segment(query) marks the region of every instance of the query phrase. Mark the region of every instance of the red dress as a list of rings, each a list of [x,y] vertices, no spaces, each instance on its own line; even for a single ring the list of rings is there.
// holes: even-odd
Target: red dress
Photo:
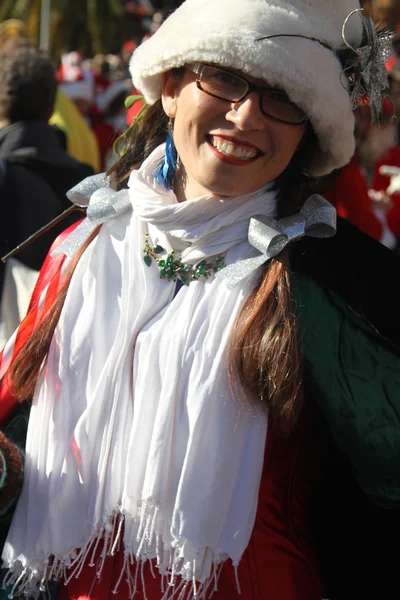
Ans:
[[[319,448],[309,423],[304,422],[289,440],[281,439],[274,430],[273,425],[269,427],[256,521],[250,541],[238,568],[238,580],[241,590],[241,596],[237,591],[237,579],[232,565],[228,563],[224,566],[218,581],[218,590],[211,595],[213,600],[271,600],[323,600],[324,589],[316,558],[313,552],[308,525],[308,505],[313,486],[319,477],[320,464],[316,458],[319,454]],[[120,575],[123,564],[123,556],[121,552],[114,557],[106,559],[101,578],[97,580],[95,569],[86,565],[78,578],[61,587],[58,600],[127,600],[129,592],[128,584],[123,577],[115,595],[111,593]],[[138,593],[134,595],[135,600],[160,600],[163,596],[161,579],[156,570],[153,577],[149,567],[143,569],[144,595],[141,574],[137,579]]]

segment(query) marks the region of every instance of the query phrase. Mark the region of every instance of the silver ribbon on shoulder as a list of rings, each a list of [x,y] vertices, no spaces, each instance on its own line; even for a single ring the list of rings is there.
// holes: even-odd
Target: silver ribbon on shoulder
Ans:
[[[239,261],[224,268],[217,276],[226,279],[229,287],[233,287],[243,279],[272,258],[276,256],[291,242],[297,241],[306,235],[318,238],[328,238],[334,236],[336,232],[336,210],[328,201],[318,194],[313,194],[305,202],[299,213],[277,220],[269,217],[251,218],[249,226],[248,240],[251,245],[262,253],[258,256]]]
[[[70,190],[66,194],[70,201],[80,207],[87,207],[86,217],[66,239],[52,252],[52,256],[62,254],[71,257],[81,248],[98,226],[110,220],[114,219],[132,208],[128,193],[126,189],[115,191],[112,187],[112,183],[111,178],[102,173],[87,178],[75,186]]]

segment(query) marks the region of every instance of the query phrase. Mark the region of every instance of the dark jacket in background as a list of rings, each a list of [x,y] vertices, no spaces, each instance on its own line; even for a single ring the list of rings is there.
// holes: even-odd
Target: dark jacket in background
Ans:
[[[5,173],[0,189],[0,243],[1,257],[6,254],[27,238],[72,205],[66,197],[66,192],[83,179],[94,174],[91,166],[80,163],[66,153],[61,144],[59,137],[53,127],[42,121],[18,122],[0,129],[0,155],[5,161]],[[81,211],[75,211],[59,224],[41,236],[15,257],[32,269],[39,270],[50,247],[55,238],[72,223],[82,218]]]
[[[389,497],[386,504],[376,502],[362,490],[356,478],[354,465],[333,440],[331,428],[321,415],[319,433],[326,443],[326,461],[323,478],[315,491],[311,511],[311,520],[319,557],[327,586],[329,600],[386,600],[399,597],[399,579],[398,554],[394,548],[400,535],[400,501]],[[365,321],[386,343],[388,348],[400,349],[400,321],[399,317],[400,295],[397,282],[400,271],[400,260],[396,255],[343,219],[338,219],[338,234],[330,239],[304,238],[290,247],[291,266],[296,273],[309,278],[342,300],[354,318]],[[400,361],[397,369],[382,384],[387,393],[386,402],[381,402],[381,412],[377,411],[371,391],[384,370],[391,367],[384,362],[385,353],[376,351],[376,365],[368,373],[360,368],[364,348],[354,340],[351,357],[351,367],[341,364],[349,378],[370,390],[365,395],[365,415],[370,409],[370,423],[359,421],[356,435],[363,441],[368,437],[379,443],[388,438],[389,423],[395,429],[400,413],[400,399],[394,392],[394,381],[400,386]],[[388,443],[387,457],[378,454],[370,456],[370,474],[377,473],[378,468],[383,469],[379,480],[389,487],[399,489],[400,466],[393,463],[391,453],[397,447],[394,438],[391,448]],[[356,397],[339,416],[344,433],[356,402]],[[315,314],[321,322],[319,335],[323,336],[325,314]],[[329,363],[333,368],[339,357],[333,355]],[[371,343],[371,355],[375,347]],[[366,456],[362,460],[366,467]]]

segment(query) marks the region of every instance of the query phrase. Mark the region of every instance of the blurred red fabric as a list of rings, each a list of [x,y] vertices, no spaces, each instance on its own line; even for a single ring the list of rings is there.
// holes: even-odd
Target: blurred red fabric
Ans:
[[[338,216],[344,218],[374,239],[380,241],[382,236],[383,230],[382,225],[378,218],[374,214],[371,200],[368,195],[368,186],[359,164],[354,159],[340,171],[330,190],[324,194],[325,198],[335,206]]]

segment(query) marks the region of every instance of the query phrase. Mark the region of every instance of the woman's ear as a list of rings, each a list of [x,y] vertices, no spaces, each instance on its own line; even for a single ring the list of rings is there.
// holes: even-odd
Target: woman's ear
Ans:
[[[177,101],[179,96],[180,86],[181,81],[172,71],[168,71],[162,75],[162,93],[161,98],[164,111],[169,118],[175,118],[177,109]]]

